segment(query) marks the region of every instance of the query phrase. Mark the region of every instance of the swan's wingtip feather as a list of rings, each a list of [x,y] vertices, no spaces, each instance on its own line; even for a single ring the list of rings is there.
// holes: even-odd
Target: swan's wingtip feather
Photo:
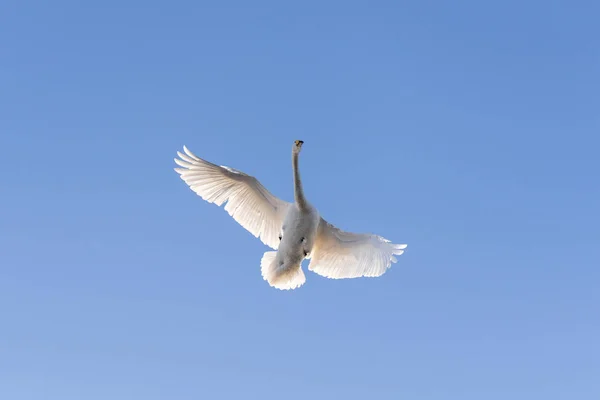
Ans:
[[[190,157],[196,160],[200,159],[185,146],[184,144],[183,148],[184,152]]]
[[[179,159],[175,158],[174,160],[176,164],[184,168],[189,169],[192,165],[183,161]]]

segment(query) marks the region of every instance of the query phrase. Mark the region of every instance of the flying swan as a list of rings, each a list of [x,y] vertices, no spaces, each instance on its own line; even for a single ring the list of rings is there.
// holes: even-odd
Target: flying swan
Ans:
[[[305,283],[305,276],[300,264],[305,258],[310,259],[309,270],[328,278],[335,279],[382,276],[404,251],[406,244],[394,244],[383,237],[371,234],[359,234],[342,231],[322,218],[319,213],[305,198],[298,168],[298,157],[304,141],[296,140],[292,148],[292,162],[294,186],[294,203],[285,202],[274,196],[254,177],[232,168],[211,163],[196,156],[184,146],[184,154],[178,151],[175,161],[181,168],[174,169],[190,188],[207,202],[221,206],[226,202],[225,209],[239,224],[275,251],[266,251],[261,260],[261,275],[273,287],[283,290],[295,289]]]

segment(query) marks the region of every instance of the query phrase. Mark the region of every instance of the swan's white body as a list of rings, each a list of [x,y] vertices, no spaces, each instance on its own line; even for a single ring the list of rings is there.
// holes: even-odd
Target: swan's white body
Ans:
[[[303,141],[295,141],[292,152],[292,159],[294,178],[294,203],[285,202],[272,195],[257,179],[242,172],[225,166],[219,166],[197,157],[184,146],[184,154],[179,152],[175,162],[183,168],[175,168],[189,187],[205,200],[220,206],[227,202],[225,209],[237,222],[267,245],[275,250],[265,252],[261,260],[261,274],[270,285],[279,289],[294,289],[306,282],[301,266],[302,260],[310,258],[309,270],[326,277],[334,279],[381,276],[396,260],[396,256],[404,252],[407,244],[392,244],[389,240],[377,235],[345,232],[326,222],[304,196],[298,168],[298,157]]]

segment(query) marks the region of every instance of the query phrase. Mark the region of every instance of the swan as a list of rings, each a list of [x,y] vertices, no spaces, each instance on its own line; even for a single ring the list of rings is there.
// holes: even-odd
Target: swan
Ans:
[[[260,264],[262,277],[272,287],[282,290],[296,289],[305,283],[306,279],[300,263],[305,259],[310,259],[308,269],[322,276],[333,279],[365,277],[378,277],[384,274],[403,252],[408,244],[394,244],[379,235],[346,232],[327,222],[307,200],[304,194],[298,164],[298,158],[304,142],[296,139],[292,147],[292,162],[294,189],[294,203],[286,202],[274,196],[254,177],[232,168],[217,165],[196,156],[185,145],[174,161],[182,168],[175,168],[181,179],[198,195],[207,202],[221,206],[226,203],[224,208],[240,225],[275,251],[265,251]]]

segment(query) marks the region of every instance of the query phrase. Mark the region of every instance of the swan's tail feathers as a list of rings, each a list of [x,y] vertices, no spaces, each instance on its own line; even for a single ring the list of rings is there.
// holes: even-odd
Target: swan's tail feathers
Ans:
[[[276,251],[266,251],[261,260],[261,272],[263,279],[267,281],[271,286],[281,290],[288,290],[297,288],[305,283],[305,276],[300,265],[289,268],[279,268],[276,264]]]

